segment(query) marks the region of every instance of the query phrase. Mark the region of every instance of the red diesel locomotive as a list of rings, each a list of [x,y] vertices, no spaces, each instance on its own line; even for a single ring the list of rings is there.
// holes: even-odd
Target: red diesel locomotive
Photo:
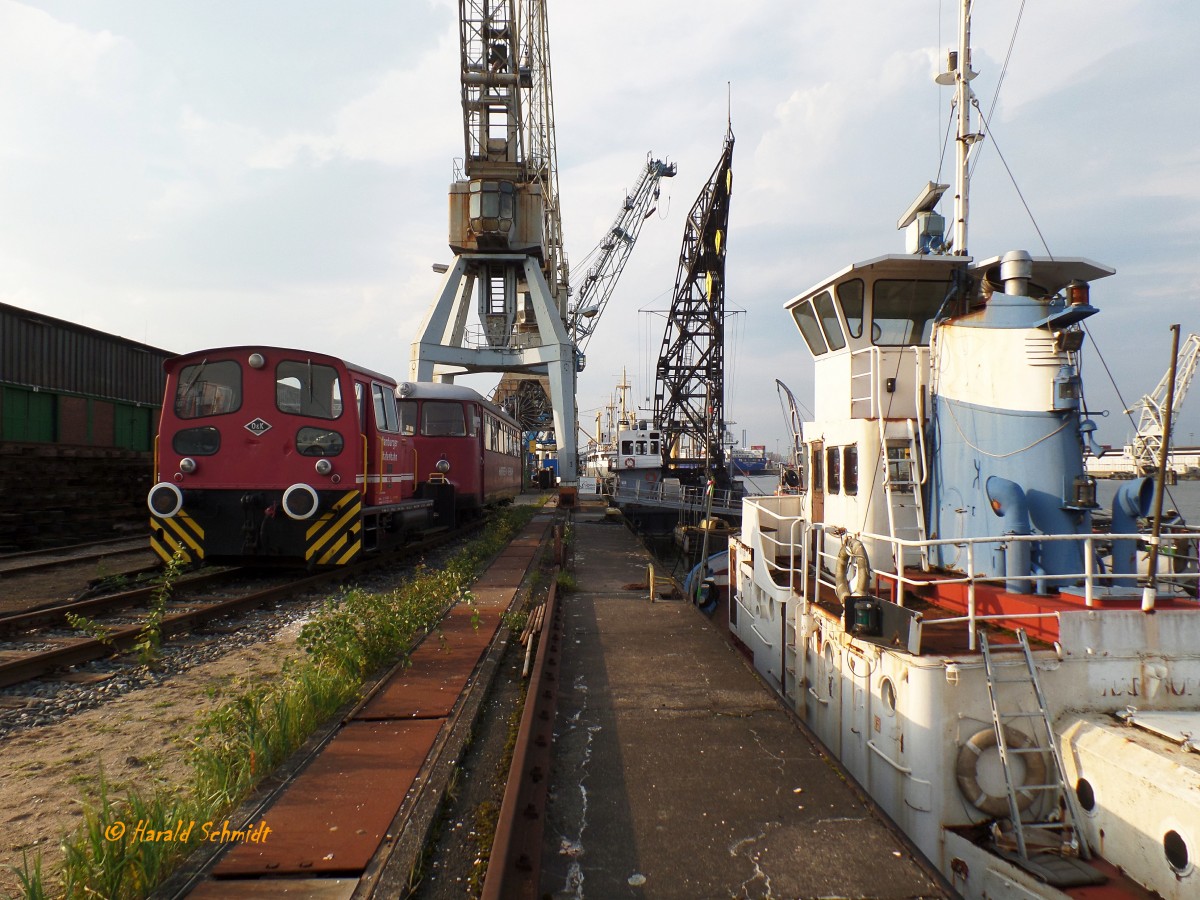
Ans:
[[[300,563],[311,567],[343,565],[417,531],[453,526],[460,517],[480,514],[484,506],[513,498],[521,489],[519,432],[515,420],[468,388],[451,385],[404,383],[327,355],[305,351],[253,346],[209,350],[172,358],[165,363],[167,383],[155,453],[155,485],[149,493],[153,550],[165,561],[178,554],[186,561]]]

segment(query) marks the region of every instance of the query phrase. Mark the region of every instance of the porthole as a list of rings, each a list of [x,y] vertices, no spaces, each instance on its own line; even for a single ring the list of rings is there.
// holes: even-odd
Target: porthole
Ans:
[[[1093,812],[1096,804],[1094,789],[1088,780],[1081,778],[1076,783],[1075,789],[1080,804],[1084,811],[1089,812]]]
[[[1176,830],[1170,830],[1164,835],[1163,844],[1167,860],[1173,870],[1180,875],[1188,871],[1190,867],[1188,846],[1182,836]]]
[[[884,677],[881,682],[880,692],[884,705],[886,711],[889,716],[894,716],[896,712],[897,697],[895,685],[890,678]]]

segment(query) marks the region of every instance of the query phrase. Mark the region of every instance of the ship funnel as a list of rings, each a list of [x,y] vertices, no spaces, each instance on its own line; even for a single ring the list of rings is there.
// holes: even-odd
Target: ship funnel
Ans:
[[[992,475],[986,481],[985,490],[993,512],[1002,519],[1002,535],[1029,535],[1031,531],[1027,499],[1024,490],[1013,481]],[[991,575],[1006,577],[1005,590],[1014,593],[1033,593],[1030,579],[1031,542],[1027,541],[1011,541],[1004,547],[997,547],[993,555]]]
[[[1148,477],[1143,477],[1125,483],[1116,493],[1113,504],[1112,519],[1112,533],[1117,534],[1133,534],[1137,532],[1137,518],[1149,516],[1154,494],[1154,482]],[[1113,540],[1112,555],[1112,572],[1117,575],[1128,575],[1137,573],[1136,554],[1137,539]],[[1136,586],[1136,579],[1115,579],[1113,585]]]

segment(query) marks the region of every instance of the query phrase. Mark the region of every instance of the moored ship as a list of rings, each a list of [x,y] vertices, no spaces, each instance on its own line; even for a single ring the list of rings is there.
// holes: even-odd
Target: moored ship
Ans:
[[[744,499],[741,531],[730,540],[729,628],[766,680],[965,897],[1096,897],[1200,897],[1200,739],[1200,607],[1197,603],[1197,531],[1180,524],[1138,532],[1154,511],[1156,485],[1148,477],[1129,481],[1118,490],[1107,531],[1097,531],[1095,482],[1083,465],[1095,424],[1087,417],[1079,368],[1085,320],[1096,313],[1089,286],[1114,270],[1083,258],[1037,258],[1021,250],[978,260],[966,254],[971,92],[969,3],[962,4],[958,51],[939,82],[956,86],[959,151],[953,238],[934,209],[947,185],[929,184],[902,219],[909,251],[850,265],[786,303],[815,364],[815,413],[798,434],[795,491]]]

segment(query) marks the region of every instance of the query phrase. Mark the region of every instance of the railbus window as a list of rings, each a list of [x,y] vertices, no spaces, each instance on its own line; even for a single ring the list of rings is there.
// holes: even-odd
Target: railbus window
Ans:
[[[421,433],[426,436],[451,437],[462,437],[466,435],[466,422],[462,403],[453,401],[433,401],[427,400],[422,403],[421,410],[422,420]]]
[[[235,412],[240,408],[242,400],[242,368],[236,361],[226,360],[210,363],[206,359],[200,363],[184,367],[179,373],[174,406],[176,415],[182,418],[198,418]]]
[[[401,400],[397,402],[398,425],[400,433],[404,435],[415,435],[418,417],[418,405],[416,400]]]
[[[276,405],[281,412],[323,419],[335,419],[341,415],[341,388],[337,370],[333,367],[305,361],[283,360],[276,368]]]

